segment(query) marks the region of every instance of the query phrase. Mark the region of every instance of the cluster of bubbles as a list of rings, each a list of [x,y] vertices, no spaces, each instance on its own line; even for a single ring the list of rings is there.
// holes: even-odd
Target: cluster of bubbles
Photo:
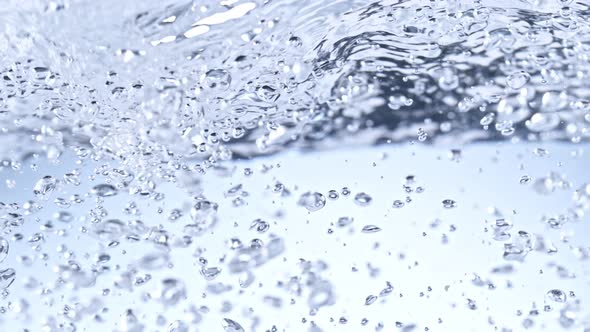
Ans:
[[[314,5],[314,1],[287,1],[280,4],[262,2],[161,4],[148,2],[140,4],[113,3],[96,5],[81,1],[20,6],[2,13],[6,32],[0,41],[6,51],[1,58],[0,122],[5,142],[0,151],[2,158],[17,159],[32,152],[43,153],[53,160],[72,147],[84,158],[116,158],[133,174],[152,173],[151,164],[167,164],[160,172],[173,172],[182,167],[201,172],[230,157],[272,152],[294,144],[327,144],[343,137],[361,135],[365,141],[389,139],[395,141],[414,135],[405,129],[418,125],[418,139],[458,137],[468,141],[504,137],[529,140],[564,139],[578,142],[589,138],[590,103],[584,86],[590,69],[588,7],[582,2],[550,0],[510,3],[435,0],[431,1],[377,2],[367,6],[355,3]],[[77,24],[82,11],[93,24]],[[374,132],[365,138],[362,133]]]

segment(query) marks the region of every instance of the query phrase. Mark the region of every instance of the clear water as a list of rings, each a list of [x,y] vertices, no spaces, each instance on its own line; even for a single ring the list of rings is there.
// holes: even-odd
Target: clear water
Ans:
[[[590,231],[587,214],[590,204],[590,84],[590,4],[584,1],[236,1],[6,1],[0,10],[0,229],[0,324],[5,331],[405,331],[590,331]]]

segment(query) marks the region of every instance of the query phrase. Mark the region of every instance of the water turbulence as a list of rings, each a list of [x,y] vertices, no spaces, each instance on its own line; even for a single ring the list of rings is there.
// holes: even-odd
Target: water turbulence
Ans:
[[[243,331],[590,331],[590,218],[590,83],[590,3],[582,0],[438,0],[378,1],[342,0],[100,1],[78,0],[5,0],[0,16],[0,331]]]

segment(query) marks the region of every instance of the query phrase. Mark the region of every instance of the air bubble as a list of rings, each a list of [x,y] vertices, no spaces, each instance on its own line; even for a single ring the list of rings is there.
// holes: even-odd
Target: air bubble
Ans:
[[[111,197],[117,195],[118,191],[113,185],[107,184],[100,184],[93,187],[91,193],[97,196],[102,197]]]
[[[9,243],[4,237],[0,236],[0,263],[1,263],[5,260],[8,255],[9,251]]]
[[[373,225],[367,225],[363,227],[362,230],[363,233],[373,233],[380,232],[381,230],[381,228],[377,226]]]
[[[7,269],[0,270],[0,289],[6,289],[10,287],[15,280],[16,278],[16,272],[15,270],[11,268],[7,268]]]
[[[351,224],[354,220],[352,217],[340,217],[337,222],[337,225],[340,227],[344,227]]]
[[[237,322],[233,320],[228,318],[224,318],[222,324],[223,327],[225,332],[245,332],[244,328],[238,323]]]
[[[213,89],[219,89],[223,91],[228,89],[231,83],[231,77],[228,71],[221,69],[213,69],[206,72],[205,78],[205,84],[208,88]]]
[[[372,201],[372,197],[369,195],[363,192],[356,194],[354,200],[357,205],[362,206],[368,206]]]
[[[326,198],[320,193],[316,192],[306,192],[300,196],[298,201],[298,205],[305,207],[308,211],[313,212],[317,211],[321,209],[325,206],[326,202]]]
[[[328,198],[332,200],[335,200],[339,198],[339,195],[337,191],[335,190],[330,190],[328,193]]]
[[[448,209],[455,208],[457,205],[456,201],[455,201],[451,199],[444,199],[442,202],[444,208]]]
[[[524,71],[520,71],[509,75],[506,79],[506,84],[511,88],[516,90],[519,89],[523,88],[530,80],[530,75]]]
[[[394,200],[392,206],[395,208],[401,208],[405,206],[405,203],[401,200]]]
[[[553,302],[562,303],[566,302],[567,298],[567,295],[562,290],[556,289],[552,289],[547,292],[547,298]]]
[[[51,176],[44,176],[43,178],[38,181],[35,185],[33,189],[33,192],[37,198],[44,198],[56,189],[57,183],[57,179]]]
[[[368,305],[366,306],[373,304],[378,298],[378,297],[374,295],[371,295],[367,296],[367,297],[365,301],[365,305]]]

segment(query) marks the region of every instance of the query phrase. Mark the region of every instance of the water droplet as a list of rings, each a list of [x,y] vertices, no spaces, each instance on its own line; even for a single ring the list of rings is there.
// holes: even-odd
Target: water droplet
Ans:
[[[298,205],[305,207],[308,211],[313,212],[317,211],[321,209],[325,206],[326,202],[326,198],[320,193],[316,192],[306,192],[300,196],[298,201]]]
[[[100,197],[108,197],[115,196],[118,192],[116,188],[112,185],[108,184],[100,184],[93,187],[91,193]]]
[[[205,78],[205,84],[208,88],[213,89],[220,89],[222,92],[228,89],[231,83],[231,76],[227,70],[221,69],[213,69],[206,72]]]
[[[44,198],[56,189],[57,183],[57,179],[51,176],[44,176],[43,178],[36,182],[36,183],[33,189],[33,192],[37,198]]]
[[[567,298],[567,295],[562,290],[556,289],[552,289],[547,292],[547,298],[552,301],[555,302],[561,303],[566,302]]]
[[[332,286],[328,281],[320,280],[315,283],[311,286],[313,287],[309,295],[308,302],[309,307],[314,308],[319,308],[330,305],[334,304],[334,294]]]
[[[270,227],[269,223],[260,219],[256,219],[251,223],[250,228],[250,229],[254,229],[259,233],[265,233]]]
[[[250,286],[254,281],[255,279],[254,274],[250,271],[245,271],[239,278],[239,284],[241,288],[246,288]]]
[[[421,142],[425,142],[428,137],[428,135],[426,131],[425,131],[421,128],[419,128],[418,131],[418,140]]]
[[[495,114],[493,113],[488,113],[482,117],[480,121],[480,125],[484,126],[488,126],[493,122],[495,118]]]
[[[519,71],[509,75],[506,79],[506,83],[510,88],[515,89],[515,90],[520,89],[526,85],[529,81],[531,76],[527,73],[523,71]]]
[[[54,219],[61,222],[65,223],[69,223],[73,221],[74,220],[74,216],[70,213],[66,211],[60,211],[54,214]]]
[[[172,322],[168,327],[167,332],[189,332],[189,327],[186,323],[177,320],[177,321]]]
[[[160,300],[164,305],[169,306],[173,306],[186,298],[186,291],[183,281],[176,279],[171,278],[162,280],[162,285],[161,292],[159,295]]]
[[[225,332],[245,332],[245,331],[241,325],[235,321],[228,318],[223,318],[222,325],[224,329]]]
[[[8,269],[0,270],[0,289],[6,289],[11,286],[11,285],[15,280],[16,276],[16,272],[15,270],[11,268],[6,268]]]
[[[210,229],[216,225],[218,219],[217,214],[218,208],[218,204],[210,201],[204,200],[200,200],[195,203],[191,209],[190,213],[191,219],[194,222],[191,224],[187,224],[184,229],[185,234],[192,236],[199,236],[203,234]]]
[[[363,227],[362,230],[363,233],[375,233],[381,231],[381,228],[377,227],[379,226],[371,225],[367,225]]]
[[[79,179],[79,174],[76,172],[69,172],[71,173],[66,173],[63,178],[66,183],[72,184],[78,186],[81,184],[80,177]]]
[[[335,200],[339,198],[339,193],[335,190],[330,190],[328,193],[328,198],[332,200]]]
[[[520,178],[519,183],[522,184],[526,184],[530,183],[532,179],[531,177],[527,175],[524,175]]]
[[[156,253],[145,254],[139,261],[139,266],[144,269],[151,270],[158,270],[163,268],[168,265],[169,259],[169,255],[164,252],[154,252]]]
[[[526,256],[527,256],[528,252],[525,248],[519,245],[514,244],[510,243],[506,243],[505,245],[504,243],[504,249],[503,258],[507,260],[523,261]]]
[[[216,267],[212,267],[208,268],[205,268],[201,269],[201,274],[205,279],[209,281],[214,279],[221,273],[221,269]]]
[[[276,194],[281,194],[282,196],[286,196],[290,195],[289,189],[288,191],[285,186],[285,185],[279,182],[276,182],[274,186],[272,188],[272,192]]]
[[[260,243],[236,250],[234,257],[230,261],[228,265],[229,271],[232,273],[239,273],[247,271],[251,268],[262,265],[281,254],[285,250],[285,246],[283,240],[277,237],[273,237],[265,246]]]
[[[449,154],[449,158],[451,161],[460,162],[462,158],[462,150],[458,149],[451,149],[450,153]]]
[[[349,217],[340,217],[337,222],[337,225],[340,227],[344,227],[351,224],[354,220],[353,218]]]
[[[363,192],[359,192],[361,193],[356,194],[354,200],[357,205],[361,206],[365,206],[369,205],[372,201],[372,197],[369,195]]]
[[[379,294],[379,297],[384,297],[390,295],[393,291],[394,288],[393,287],[391,284],[392,283],[387,282],[387,286],[383,289],[381,291]]]
[[[374,303],[378,298],[378,297],[374,295],[371,295],[367,296],[367,297],[365,301],[365,305],[370,305]]]
[[[442,202],[444,208],[449,209],[454,208],[458,205],[457,204],[454,200],[450,199],[444,199]]]
[[[5,260],[8,255],[9,251],[9,243],[5,238],[0,236],[0,263],[1,263]]]
[[[103,221],[94,225],[94,232],[99,238],[112,241],[120,239],[126,232],[127,230],[126,224],[122,221],[117,219],[108,219],[110,220]]]
[[[454,72],[456,71],[452,68],[446,67],[447,68],[442,68],[442,70],[440,70],[440,75],[438,80],[438,84],[441,89],[445,91],[450,91],[458,87],[459,83],[459,76]]]
[[[539,132],[543,132],[550,131],[558,127],[561,121],[559,115],[552,113],[535,113],[530,119],[525,122],[526,127],[532,131]]]
[[[395,208],[401,208],[405,206],[405,203],[401,200],[394,200],[392,206]]]
[[[239,194],[242,190],[242,184],[239,184],[232,187],[225,192],[225,196],[228,197],[233,197]],[[283,188],[281,184],[280,183],[276,184],[278,185],[279,192],[282,191]]]

